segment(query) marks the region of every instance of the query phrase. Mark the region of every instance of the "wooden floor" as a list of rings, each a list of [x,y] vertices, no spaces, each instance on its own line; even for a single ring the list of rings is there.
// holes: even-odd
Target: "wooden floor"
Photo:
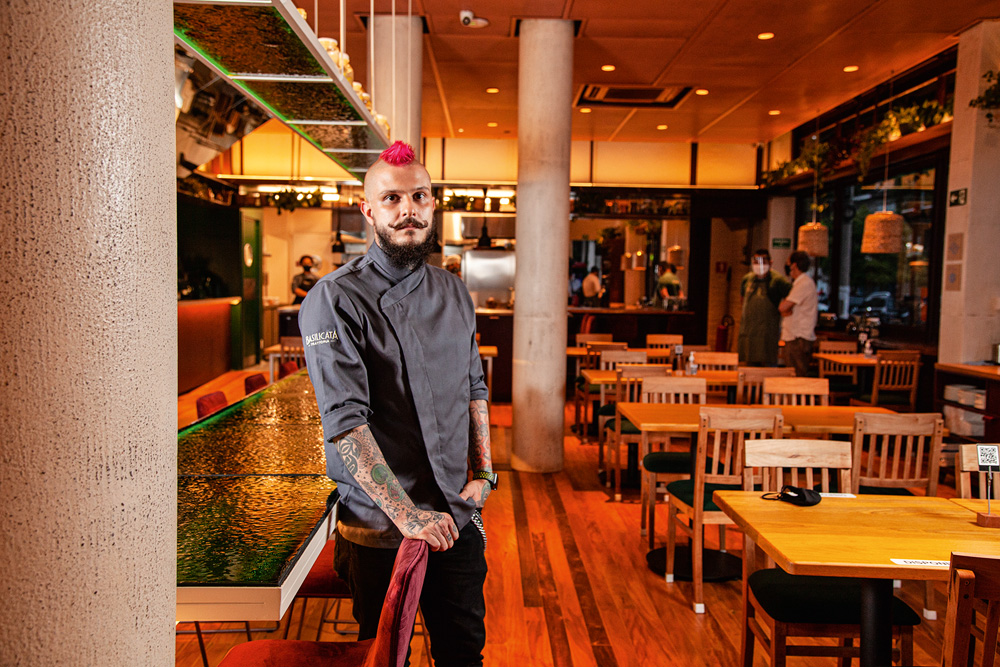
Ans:
[[[510,406],[493,406],[491,422],[501,485],[483,512],[489,539],[485,665],[492,667],[534,665],[560,667],[569,666],[738,665],[741,596],[739,581],[705,584],[707,614],[695,615],[691,608],[691,583],[669,584],[646,568],[644,539],[639,536],[640,507],[636,490],[621,503],[614,503],[596,477],[597,446],[583,445],[566,430],[564,471],[553,474],[528,474],[509,471]],[[938,665],[946,601],[944,584],[939,584],[935,606],[941,620],[923,622],[915,631],[915,660],[918,665]],[[213,635],[206,641],[210,664],[216,666],[230,647],[245,640],[243,633]],[[176,637],[176,665],[193,666],[202,664],[195,637],[187,635]],[[918,611],[923,602],[923,583],[905,581],[897,593]],[[322,605],[314,601],[306,617],[302,638],[314,639]],[[412,641],[412,665],[429,665],[421,636]],[[789,658],[789,666],[837,665],[833,658]],[[742,537],[733,529],[728,540],[731,551],[739,552]],[[328,628],[323,631],[322,640],[335,641],[345,639]],[[280,633],[254,632],[254,638],[280,637]],[[758,645],[755,665],[767,665]],[[656,524],[663,531],[666,511],[662,510]],[[708,534],[709,547],[717,534],[713,529]],[[572,422],[571,405],[567,408],[567,424]]]

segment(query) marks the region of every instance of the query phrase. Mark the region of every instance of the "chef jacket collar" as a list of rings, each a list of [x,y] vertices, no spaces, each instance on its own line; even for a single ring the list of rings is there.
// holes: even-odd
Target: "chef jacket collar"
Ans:
[[[368,255],[371,259],[377,268],[394,286],[416,271],[419,271],[423,265],[419,266],[415,269],[401,268],[397,267],[391,262],[386,254],[377,242],[373,242],[368,251]]]

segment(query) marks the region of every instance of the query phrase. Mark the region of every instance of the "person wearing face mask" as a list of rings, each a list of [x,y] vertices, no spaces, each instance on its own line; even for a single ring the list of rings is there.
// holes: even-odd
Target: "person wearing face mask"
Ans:
[[[302,273],[295,275],[292,280],[293,304],[301,304],[307,293],[315,284],[318,279],[312,272],[314,261],[313,257],[309,255],[303,255],[298,262],[302,269]]]
[[[816,337],[815,332],[818,316],[818,298],[816,284],[808,274],[811,262],[808,254],[802,251],[792,252],[786,265],[786,272],[793,280],[791,290],[778,306],[782,317],[782,339],[785,343],[786,363],[794,366],[797,376],[805,376],[808,372],[812,359],[812,349]]]
[[[787,295],[791,287],[790,283],[771,268],[771,258],[767,249],[758,249],[751,258],[751,272],[745,275],[741,282],[742,312],[738,342],[739,363],[746,365],[767,366],[776,366],[781,329],[781,316],[778,306]]]

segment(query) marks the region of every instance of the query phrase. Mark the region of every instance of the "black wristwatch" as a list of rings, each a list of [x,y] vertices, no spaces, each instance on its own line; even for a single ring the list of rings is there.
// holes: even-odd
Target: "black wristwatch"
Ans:
[[[485,480],[489,482],[492,490],[496,490],[498,485],[498,476],[496,473],[488,471],[475,471],[472,476],[472,480]]]

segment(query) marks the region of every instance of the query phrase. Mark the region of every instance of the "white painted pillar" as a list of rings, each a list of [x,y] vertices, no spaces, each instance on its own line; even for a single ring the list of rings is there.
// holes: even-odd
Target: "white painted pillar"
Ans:
[[[390,124],[391,139],[405,141],[413,146],[418,160],[422,161],[421,150],[422,53],[423,23],[420,17],[376,15],[374,19],[375,49],[375,87],[374,91],[375,112],[385,115]],[[395,26],[395,37],[393,40],[393,26]]]
[[[572,98],[573,22],[566,20],[527,19],[520,23],[519,53],[518,170],[516,239],[517,269],[515,280],[516,304],[514,315],[512,466],[519,471],[552,472],[562,469],[563,459],[567,318],[567,259],[569,252],[569,194]]]
[[[1000,190],[997,186],[997,174],[1000,169],[1000,122],[989,127],[983,110],[969,107],[969,100],[976,98],[987,85],[982,75],[1000,62],[1000,21],[989,21],[978,24],[961,35],[959,46],[949,176],[949,191],[967,189],[967,205],[948,207],[946,221],[939,344],[939,360],[943,362],[977,361],[989,358],[991,344],[1000,343],[1000,264],[996,260],[996,252],[1000,245],[1000,225],[997,221],[997,212],[1000,208]]]
[[[166,1],[132,3],[29,0],[2,4],[0,78],[5,83],[0,128],[0,322],[0,523],[3,527],[0,550],[0,665],[173,665],[176,576],[176,206],[172,4]]]

